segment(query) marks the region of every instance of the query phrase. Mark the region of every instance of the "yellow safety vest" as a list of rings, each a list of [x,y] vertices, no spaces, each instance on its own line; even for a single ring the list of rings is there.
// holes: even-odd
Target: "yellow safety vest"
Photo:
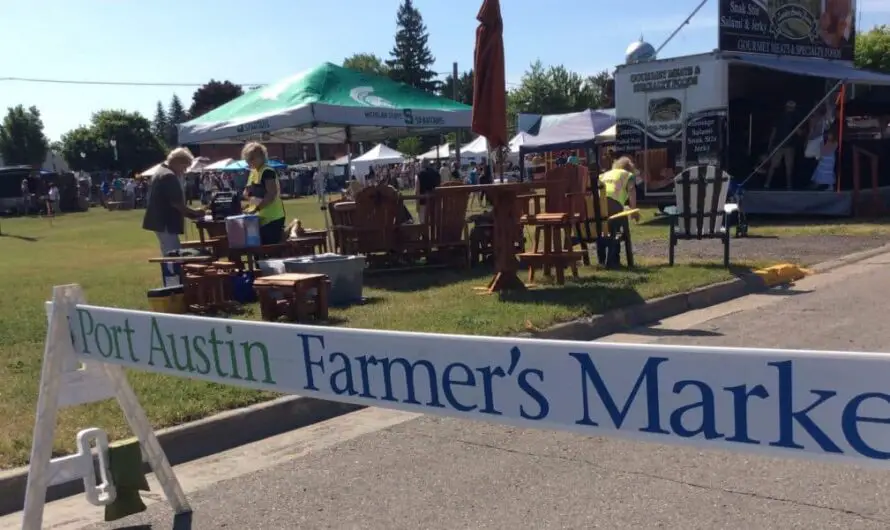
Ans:
[[[617,169],[613,169],[600,175],[599,179],[605,187],[605,195],[619,202],[623,206],[627,204],[632,187],[634,177],[633,174],[625,170]]]
[[[277,220],[285,218],[285,212],[284,207],[279,190],[279,195],[275,200],[256,212],[260,219],[260,225],[264,225]],[[247,182],[247,186],[261,185],[261,177],[265,170],[271,170],[272,169],[265,165],[250,171]]]

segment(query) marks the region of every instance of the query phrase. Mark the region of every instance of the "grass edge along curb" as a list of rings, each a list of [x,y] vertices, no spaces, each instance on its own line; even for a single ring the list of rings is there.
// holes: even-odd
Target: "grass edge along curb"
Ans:
[[[762,292],[772,287],[754,273],[748,273],[733,279],[654,299],[641,303],[608,311],[602,314],[557,324],[541,331],[529,333],[522,333],[517,336],[557,340],[591,341],[639,326],[649,324],[693,310],[701,309],[722,303],[751,294]],[[853,253],[817,264],[806,269],[815,273],[823,273],[886,253],[890,253],[890,243],[878,247]]]
[[[292,430],[304,427],[362,409],[361,406],[298,396],[286,396],[273,400],[223,412],[201,419],[157,431],[157,437],[171,465],[177,465],[215,454]],[[29,467],[20,467],[0,472],[0,517],[23,509]],[[47,503],[84,492],[83,482],[79,480],[50,487],[47,492]]]

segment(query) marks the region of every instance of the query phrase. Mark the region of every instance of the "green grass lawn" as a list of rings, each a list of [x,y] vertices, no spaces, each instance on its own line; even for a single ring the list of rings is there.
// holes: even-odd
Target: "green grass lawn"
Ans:
[[[82,285],[91,304],[147,309],[146,291],[158,286],[159,267],[146,261],[159,253],[154,235],[140,229],[142,211],[111,212],[96,208],[88,212],[63,215],[52,222],[43,218],[3,219],[0,241],[0,417],[4,418],[0,432],[0,469],[26,464],[28,458],[45,331],[44,301],[48,299],[53,285],[76,283]],[[562,287],[544,285],[504,301],[476,294],[473,287],[487,284],[491,271],[459,271],[411,272],[365,276],[366,304],[331,311],[332,323],[349,327],[453,333],[503,335],[564,321],[730,278],[732,274],[716,264],[665,266],[663,262],[643,262],[635,271],[606,271],[582,267],[582,279]],[[128,375],[156,429],[204,417],[219,411],[267,400],[271,394],[133,371]],[[106,429],[113,439],[130,435],[115,402],[109,401],[67,409],[60,414],[56,451],[72,450],[77,430],[95,425]],[[313,198],[287,201],[288,219],[299,217],[307,228],[324,228],[323,216]],[[665,239],[665,227],[644,223],[635,229],[635,240]],[[830,230],[862,234],[887,227],[850,223]],[[774,227],[784,235],[787,230],[818,231],[819,227]],[[255,306],[242,318],[258,318]],[[774,228],[758,226],[758,233]],[[197,238],[194,231],[186,237]]]

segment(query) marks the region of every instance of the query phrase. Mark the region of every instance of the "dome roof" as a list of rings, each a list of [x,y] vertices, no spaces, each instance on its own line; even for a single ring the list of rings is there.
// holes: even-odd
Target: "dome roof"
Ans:
[[[641,39],[630,44],[626,50],[626,64],[632,64],[654,60],[656,57],[656,50],[652,45],[646,42]]]

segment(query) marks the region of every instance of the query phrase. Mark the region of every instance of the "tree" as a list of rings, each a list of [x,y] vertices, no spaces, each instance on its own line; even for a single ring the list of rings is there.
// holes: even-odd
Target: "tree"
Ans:
[[[575,72],[570,71],[562,65],[552,66],[545,69],[540,61],[535,61],[522,77],[519,87],[510,92],[510,101],[515,112],[542,114],[556,114],[580,111],[589,108],[603,108],[609,103],[608,90],[610,76],[606,71],[586,78]]]
[[[422,143],[419,137],[413,136],[415,137],[405,137],[398,140],[396,149],[403,154],[409,157],[414,157],[422,153]]]
[[[385,76],[389,75],[389,69],[384,61],[376,55],[371,53],[358,53],[344,59],[342,66],[352,70],[367,74]]]
[[[395,37],[395,44],[390,53],[391,59],[386,61],[391,79],[428,91],[434,91],[438,88],[439,84],[435,79],[437,75],[431,68],[435,60],[428,46],[429,34],[418,9],[414,7],[412,0],[403,0],[397,14],[397,31]]]
[[[596,109],[605,108],[612,108],[615,106],[614,99],[614,80],[609,72],[605,70],[586,78],[585,82],[590,100],[590,108]]]
[[[9,108],[0,128],[0,155],[6,165],[26,165],[38,168],[45,162],[49,148],[49,142],[44,133],[44,126],[38,109],[33,106],[26,110],[22,104]]]
[[[855,59],[855,65],[858,67],[884,73],[890,73],[890,26],[885,25],[881,25],[873,28],[867,32],[860,33],[856,36]]]
[[[459,74],[457,84],[457,101],[465,104],[472,105],[473,97],[473,90],[474,76],[473,69]],[[452,75],[448,75],[442,84],[440,90],[440,95],[452,99],[454,98],[454,80]]]
[[[151,129],[154,135],[163,141],[167,138],[168,124],[167,114],[161,101],[157,101],[155,114],[152,123]]]
[[[104,110],[93,114],[90,126],[74,129],[62,137],[62,155],[72,169],[89,171],[113,169],[128,172],[132,170],[142,171],[163,159],[165,152],[164,146],[151,130],[152,123],[140,114],[119,110]],[[115,145],[110,145],[113,140]]]
[[[244,94],[242,87],[227,80],[223,81],[218,81],[211,79],[208,83],[204,84],[195,91],[192,97],[192,103],[187,114],[192,118],[196,118],[219,107]]]
[[[177,125],[187,121],[187,116],[180,99],[175,93],[172,97],[167,113],[167,132],[163,140],[167,146],[174,146],[179,145],[178,138],[178,132]]]

